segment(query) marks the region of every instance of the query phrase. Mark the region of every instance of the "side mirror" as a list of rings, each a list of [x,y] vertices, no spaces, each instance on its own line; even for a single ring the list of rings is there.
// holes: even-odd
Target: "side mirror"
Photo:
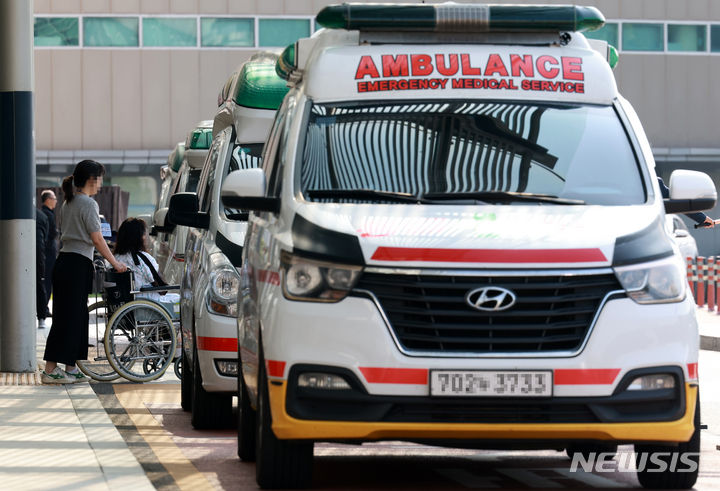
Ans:
[[[168,221],[168,214],[169,208],[165,207],[156,211],[153,217],[153,231],[157,233],[168,233],[173,231],[176,226]]]
[[[170,223],[203,229],[209,228],[209,214],[199,212],[199,204],[198,197],[196,193],[183,192],[174,194],[170,199],[168,214],[168,219]]]
[[[706,174],[701,172],[686,170],[676,170],[671,173],[669,188],[669,192],[670,198],[664,200],[666,213],[685,213],[696,212],[710,209],[715,206],[717,199],[717,193],[712,179]]]
[[[147,226],[151,226],[152,224],[152,215],[148,214],[139,214],[138,213],[137,218],[141,219],[145,222]]]
[[[280,211],[280,199],[275,197],[266,197],[266,179],[263,170],[258,168],[251,169],[243,169],[232,172],[227,176],[221,188],[221,199],[223,204],[228,207],[262,212],[263,211],[277,213]]]

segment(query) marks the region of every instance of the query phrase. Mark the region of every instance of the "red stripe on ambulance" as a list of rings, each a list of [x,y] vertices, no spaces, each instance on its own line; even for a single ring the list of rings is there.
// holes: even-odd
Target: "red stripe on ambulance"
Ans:
[[[197,341],[198,349],[209,351],[216,351],[237,352],[238,344],[237,338],[225,338],[215,337],[197,336]]]
[[[283,377],[286,364],[286,362],[284,361],[270,360],[266,360],[266,364],[267,370],[268,375],[272,377]]]
[[[554,372],[554,385],[609,385],[613,383],[620,372],[620,369],[556,369]]]
[[[429,369],[401,368],[362,367],[361,367],[359,369],[369,383],[404,384],[427,385]]]
[[[387,247],[380,246],[376,250],[370,259],[381,261],[409,261],[432,262],[481,263],[567,263],[606,262],[607,259],[601,250],[596,248],[580,249],[516,249],[512,250],[496,249],[439,249],[417,248]]]

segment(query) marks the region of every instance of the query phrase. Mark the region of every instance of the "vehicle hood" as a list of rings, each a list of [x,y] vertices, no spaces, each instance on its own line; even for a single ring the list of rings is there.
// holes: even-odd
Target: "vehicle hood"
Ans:
[[[299,206],[292,225],[293,247],[296,252],[324,259],[379,266],[477,268],[516,268],[520,265],[533,268],[600,267],[637,262],[672,254],[672,245],[665,231],[658,208],[650,205],[636,206],[487,205],[482,206],[327,204],[307,203]]]

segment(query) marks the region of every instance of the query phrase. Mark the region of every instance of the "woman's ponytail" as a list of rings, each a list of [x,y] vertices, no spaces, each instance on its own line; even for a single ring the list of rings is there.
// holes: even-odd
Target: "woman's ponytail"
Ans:
[[[62,184],[62,188],[64,196],[64,201],[68,203],[72,201],[74,194],[73,176],[71,175],[64,178]]]

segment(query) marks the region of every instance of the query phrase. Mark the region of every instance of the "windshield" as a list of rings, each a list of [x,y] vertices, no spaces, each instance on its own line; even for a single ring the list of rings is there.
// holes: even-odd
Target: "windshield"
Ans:
[[[308,201],[335,202],[378,202],[401,203],[404,199],[389,199],[387,193],[400,193],[399,198],[417,197],[419,202],[452,204],[454,199],[512,203],[627,205],[645,203],[645,194],[638,164],[627,136],[613,107],[607,106],[556,106],[521,103],[434,102],[422,104],[381,104],[354,106],[326,104],[312,106],[300,173],[301,191]]]

